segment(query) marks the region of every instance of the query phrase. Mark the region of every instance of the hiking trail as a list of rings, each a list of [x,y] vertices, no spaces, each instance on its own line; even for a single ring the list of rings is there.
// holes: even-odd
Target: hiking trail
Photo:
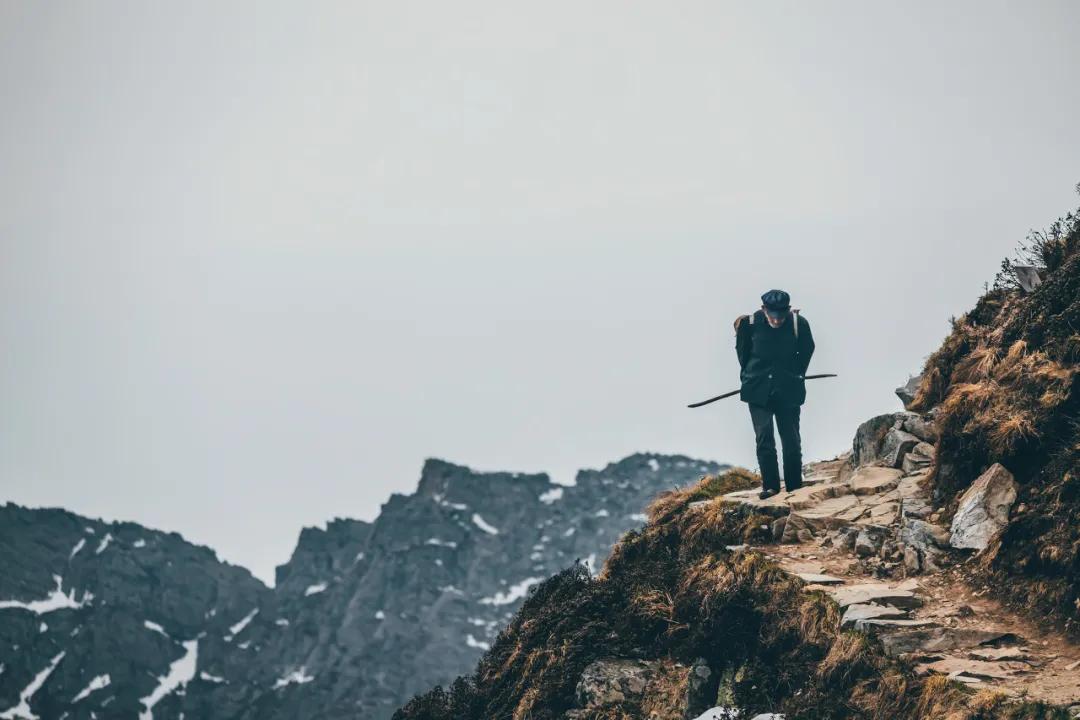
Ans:
[[[807,590],[823,590],[838,602],[843,613],[842,627],[864,631],[879,638],[887,655],[911,661],[919,674],[941,674],[979,689],[987,688],[1013,696],[1062,705],[1080,703],[1080,646],[1051,628],[1042,628],[991,598],[990,588],[972,584],[965,571],[979,556],[949,547],[950,528],[937,524],[943,512],[934,509],[922,485],[929,471],[927,467],[900,469],[876,463],[854,466],[849,452],[835,458],[804,465],[804,487],[760,501],[757,489],[736,491],[694,505],[721,502],[746,505],[774,519],[771,528],[774,544],[732,546],[737,552],[760,552],[807,583]]]

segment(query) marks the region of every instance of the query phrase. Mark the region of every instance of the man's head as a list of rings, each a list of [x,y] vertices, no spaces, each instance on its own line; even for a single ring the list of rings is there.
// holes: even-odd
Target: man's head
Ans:
[[[768,291],[761,296],[762,302],[762,309],[771,327],[778,327],[783,324],[790,311],[790,295],[785,291],[773,289]]]

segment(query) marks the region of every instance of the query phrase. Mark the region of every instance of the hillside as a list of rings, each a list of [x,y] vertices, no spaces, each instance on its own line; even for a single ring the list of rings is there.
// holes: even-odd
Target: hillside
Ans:
[[[1080,648],[1074,636],[1080,611],[1080,447],[1077,376],[1080,363],[1080,220],[1072,214],[1029,239],[1018,263],[1006,261],[997,280],[971,312],[952,321],[952,333],[930,356],[921,376],[897,390],[906,410],[872,417],[854,430],[852,447],[832,460],[804,467],[806,487],[762,502],[752,489],[760,480],[738,468],[659,495],[651,505],[649,524],[622,537],[598,578],[574,567],[538,586],[472,673],[415,698],[395,715],[395,720],[443,720],[473,718],[620,720],[643,718],[838,718],[1059,719],[1080,716]]]
[[[132,523],[108,523],[57,510],[0,507],[0,718],[258,718],[384,718],[413,694],[470,669],[520,604],[528,588],[580,559],[598,566],[621,533],[642,523],[647,500],[673,482],[682,484],[723,467],[683,457],[637,454],[599,470],[580,471],[575,487],[555,486],[545,474],[480,473],[436,459],[426,462],[415,494],[392,496],[373,523],[343,519],[303,531],[290,562],[278,567],[275,588],[267,588],[245,570],[220,562],[211,550]]]

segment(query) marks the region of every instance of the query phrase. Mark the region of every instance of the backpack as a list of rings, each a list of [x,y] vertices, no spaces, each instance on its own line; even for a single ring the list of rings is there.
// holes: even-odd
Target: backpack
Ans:
[[[790,311],[793,316],[793,329],[796,340],[798,337],[798,322],[800,309],[794,308]],[[748,316],[741,316],[736,319],[735,327],[737,332],[740,323],[743,319],[748,317],[751,325],[753,324],[756,315],[756,311]]]

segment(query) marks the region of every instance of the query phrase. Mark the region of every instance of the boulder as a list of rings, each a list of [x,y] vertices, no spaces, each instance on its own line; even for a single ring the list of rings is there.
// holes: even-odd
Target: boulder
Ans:
[[[858,427],[853,441],[851,460],[851,466],[856,467],[873,463],[879,459],[882,441],[887,433],[896,423],[898,419],[902,420],[907,417],[907,413],[888,413],[868,419]]]
[[[1010,509],[1017,499],[1018,486],[1011,473],[999,463],[995,463],[974,482],[963,495],[952,521],[950,542],[953,547],[980,550],[985,549],[994,535],[1008,524]]]
[[[1030,293],[1042,283],[1043,279],[1043,275],[1046,271],[1045,268],[1041,268],[1036,266],[1012,265],[1013,272],[1020,287],[1026,293]]]
[[[892,427],[886,434],[883,440],[880,452],[880,459],[887,467],[900,468],[906,455],[917,445],[922,441],[916,436],[897,427]]]
[[[924,442],[932,443],[936,441],[938,437],[937,431],[933,421],[922,416],[914,415],[905,418],[902,425],[902,429],[914,435]]]
[[[915,376],[911,376],[903,386],[896,388],[895,393],[903,404],[905,411],[909,409],[914,399],[922,380],[922,374]]]

